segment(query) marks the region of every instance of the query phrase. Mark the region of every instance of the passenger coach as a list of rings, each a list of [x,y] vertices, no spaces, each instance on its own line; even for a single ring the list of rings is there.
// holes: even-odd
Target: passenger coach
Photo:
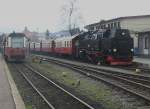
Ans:
[[[58,54],[67,55],[72,55],[73,56],[74,55],[76,51],[74,50],[76,50],[75,47],[75,41],[77,36],[78,38],[78,35],[73,35],[75,36],[71,36],[59,38],[58,37],[55,41],[54,40],[55,44],[54,52]]]

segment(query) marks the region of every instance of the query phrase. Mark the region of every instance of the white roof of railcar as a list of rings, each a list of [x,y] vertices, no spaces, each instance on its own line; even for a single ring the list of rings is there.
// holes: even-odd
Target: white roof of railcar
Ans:
[[[56,42],[61,41],[70,41],[79,35],[80,34],[76,34],[72,36],[62,37],[55,39]]]
[[[30,43],[42,43],[40,42],[45,43],[50,43],[54,40],[52,39],[47,39],[49,40],[44,40],[33,42]]]
[[[50,39],[46,40],[41,40],[42,43],[49,43],[53,41],[55,39]]]

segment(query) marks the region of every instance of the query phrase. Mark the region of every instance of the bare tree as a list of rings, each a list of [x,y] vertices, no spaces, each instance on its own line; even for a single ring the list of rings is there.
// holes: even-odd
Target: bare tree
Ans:
[[[74,33],[73,29],[74,30],[78,28],[79,28],[80,23],[82,18],[81,15],[80,11],[79,13],[78,1],[76,0],[67,0],[67,4],[66,2],[62,7],[61,12],[62,10],[61,20],[63,21],[63,25],[67,25],[66,28],[67,26],[67,30],[69,30],[70,35],[73,35]]]
[[[46,39],[49,39],[49,35],[50,33],[48,29],[47,29],[45,33]]]

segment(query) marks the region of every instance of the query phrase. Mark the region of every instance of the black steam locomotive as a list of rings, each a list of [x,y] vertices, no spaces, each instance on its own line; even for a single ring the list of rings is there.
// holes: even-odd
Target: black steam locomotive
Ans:
[[[82,58],[83,59],[87,59],[95,63],[101,63],[99,64],[105,63],[113,65],[127,65],[132,63],[133,57],[133,38],[131,38],[129,31],[130,30],[124,29],[115,29],[111,30],[107,29],[109,30],[102,30],[91,32],[87,32],[79,35],[76,41],[76,49],[78,57]]]

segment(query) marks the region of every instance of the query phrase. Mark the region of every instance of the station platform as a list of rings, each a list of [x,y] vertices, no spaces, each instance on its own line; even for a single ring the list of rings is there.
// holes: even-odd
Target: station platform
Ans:
[[[141,64],[144,64],[150,66],[150,58],[144,58],[138,57],[134,57],[133,63],[134,62]]]
[[[12,78],[6,63],[5,62],[1,54],[0,55],[0,109],[25,109],[25,106],[23,101],[19,93],[19,91],[18,91],[14,81]]]

